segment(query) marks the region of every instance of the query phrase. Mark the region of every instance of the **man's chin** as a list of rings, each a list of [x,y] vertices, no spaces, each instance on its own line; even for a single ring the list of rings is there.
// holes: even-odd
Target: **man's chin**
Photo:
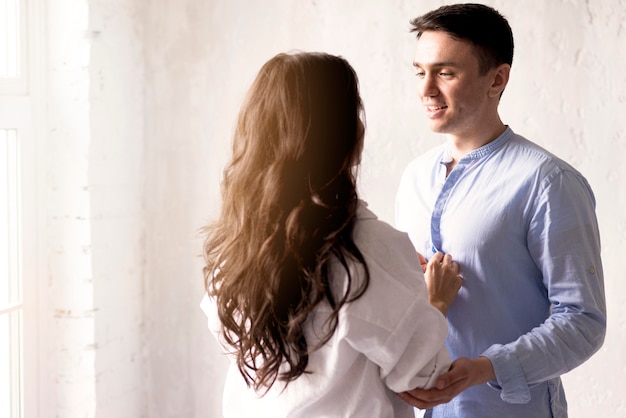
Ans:
[[[437,121],[430,120],[428,124],[429,129],[433,132],[436,133],[440,133],[444,134],[448,132],[445,125]]]

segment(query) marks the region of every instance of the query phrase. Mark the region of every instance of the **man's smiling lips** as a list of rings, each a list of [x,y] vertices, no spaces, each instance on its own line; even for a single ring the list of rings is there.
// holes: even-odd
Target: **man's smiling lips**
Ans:
[[[427,116],[432,118],[437,116],[442,113],[443,113],[444,110],[448,108],[448,106],[444,105],[426,105],[424,106]]]

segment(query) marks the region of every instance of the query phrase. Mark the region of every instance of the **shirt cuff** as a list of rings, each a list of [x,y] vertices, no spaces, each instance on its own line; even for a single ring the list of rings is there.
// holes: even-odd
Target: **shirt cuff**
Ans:
[[[515,353],[504,345],[494,344],[485,351],[482,355],[490,360],[494,369],[497,381],[488,382],[487,384],[493,388],[501,391],[500,396],[503,401],[514,404],[524,404],[529,402],[531,398],[530,391],[525,376],[518,358]]]

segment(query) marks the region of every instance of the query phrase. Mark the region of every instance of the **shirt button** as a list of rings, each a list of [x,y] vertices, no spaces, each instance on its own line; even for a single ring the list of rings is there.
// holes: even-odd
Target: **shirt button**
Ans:
[[[594,273],[595,275],[596,271],[594,267],[592,265],[589,269],[589,273],[593,275]]]

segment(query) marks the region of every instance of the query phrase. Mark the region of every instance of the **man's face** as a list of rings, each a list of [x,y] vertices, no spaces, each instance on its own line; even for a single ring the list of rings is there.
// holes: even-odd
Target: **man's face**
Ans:
[[[492,101],[488,100],[488,92],[491,81],[491,72],[484,76],[480,76],[478,59],[471,44],[465,41],[455,40],[447,32],[437,31],[425,31],[418,40],[414,61],[418,84],[418,93],[428,119],[430,129],[436,132],[449,134],[460,139],[478,135],[497,113]]]

